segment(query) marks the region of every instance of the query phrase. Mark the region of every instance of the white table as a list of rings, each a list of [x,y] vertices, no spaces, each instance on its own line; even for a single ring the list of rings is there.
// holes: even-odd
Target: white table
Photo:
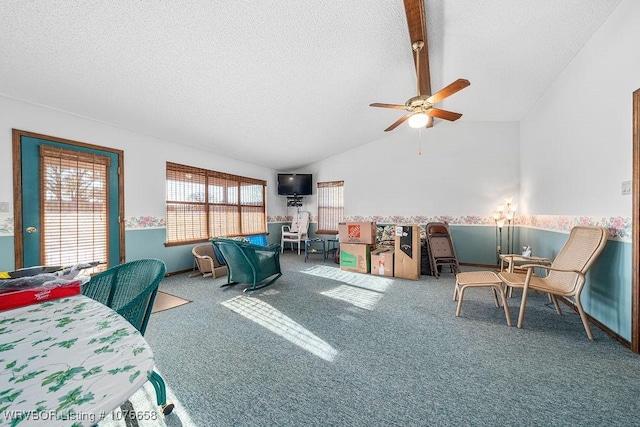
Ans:
[[[125,319],[109,308],[82,295],[78,295],[0,312],[0,421],[0,425],[11,425],[11,418],[23,418],[17,426],[92,426],[109,414],[139,389],[147,380],[154,367],[153,353],[141,334]]]

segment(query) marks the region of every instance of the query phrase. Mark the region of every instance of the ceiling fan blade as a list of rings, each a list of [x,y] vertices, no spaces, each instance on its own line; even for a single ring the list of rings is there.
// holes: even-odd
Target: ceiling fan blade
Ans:
[[[402,117],[395,122],[386,129],[385,128],[385,132],[391,131],[404,122],[412,115],[411,113]]]
[[[431,92],[430,76],[428,50],[426,23],[425,4],[425,0],[404,0],[405,9],[410,37],[412,45],[421,40],[425,45],[418,51],[419,61],[416,60],[416,55],[414,55],[414,63],[419,64],[420,70],[416,68],[416,72],[419,77],[418,85],[420,94],[430,96]]]
[[[373,103],[369,105],[372,107],[389,108],[396,109],[405,109],[406,107],[406,105],[391,104],[381,103]]]
[[[462,114],[449,111],[435,108],[431,108],[426,111],[426,114],[432,117],[436,117],[442,119],[444,119],[450,121],[454,121],[458,119],[462,116]]]
[[[465,79],[458,79],[425,100],[430,104],[434,104],[452,95],[470,85],[469,81]]]

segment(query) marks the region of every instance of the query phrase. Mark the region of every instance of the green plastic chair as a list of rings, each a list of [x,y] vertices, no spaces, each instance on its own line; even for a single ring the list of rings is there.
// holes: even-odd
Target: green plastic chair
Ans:
[[[248,292],[263,288],[272,284],[282,275],[280,264],[280,244],[272,244],[267,246],[263,246],[231,239],[216,238],[211,240],[213,244],[220,251],[226,262],[227,266],[227,284],[222,285],[222,287],[241,283],[250,284],[251,286],[244,289],[243,292]]]
[[[111,308],[130,322],[144,336],[158,290],[159,285],[166,273],[166,267],[163,261],[155,259],[141,259],[116,266],[108,269],[92,277],[82,288],[82,294],[95,300]],[[161,376],[155,371],[149,374],[149,380],[152,384],[156,392],[157,403],[165,415],[171,413],[174,407],[174,403],[166,401],[166,386]]]

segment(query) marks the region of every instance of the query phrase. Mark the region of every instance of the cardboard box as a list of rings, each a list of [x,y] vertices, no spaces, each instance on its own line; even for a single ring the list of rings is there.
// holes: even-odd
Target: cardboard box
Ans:
[[[339,241],[342,243],[376,244],[376,222],[348,222],[346,223],[340,223],[338,227],[339,235]]]
[[[371,245],[363,244],[340,243],[340,268],[343,270],[364,273],[369,273],[371,264]]]
[[[393,277],[394,273],[394,248],[377,248],[371,252],[371,275],[377,275]]]
[[[396,225],[395,238],[394,275],[396,277],[416,280],[420,279],[421,258],[420,227],[416,224],[410,225]]]

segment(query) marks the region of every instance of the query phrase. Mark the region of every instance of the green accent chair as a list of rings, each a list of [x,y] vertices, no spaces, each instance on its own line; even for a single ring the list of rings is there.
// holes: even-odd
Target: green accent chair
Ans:
[[[158,290],[159,285],[166,273],[166,267],[163,261],[155,259],[142,259],[112,267],[92,277],[82,288],[82,294],[95,300],[111,308],[127,320],[144,335]],[[154,371],[149,374],[149,380],[152,384],[156,392],[157,403],[165,415],[170,414],[174,407],[174,403],[166,401],[166,386],[161,376]]]
[[[211,240],[213,244],[219,250],[226,261],[228,269],[227,274],[227,283],[221,286],[228,286],[240,283],[250,284],[251,286],[244,289],[243,292],[248,292],[263,288],[272,284],[282,275],[280,264],[280,244],[272,244],[267,246],[263,246],[232,239],[216,238]]]

